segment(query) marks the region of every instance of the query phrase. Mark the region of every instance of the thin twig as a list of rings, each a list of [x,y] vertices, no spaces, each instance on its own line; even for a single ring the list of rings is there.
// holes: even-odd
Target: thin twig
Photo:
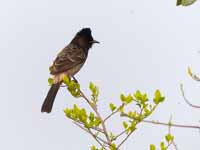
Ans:
[[[171,134],[171,125],[172,119],[172,115],[171,115],[168,123],[169,127],[168,125],[168,133]]]
[[[199,129],[200,131],[200,126],[190,125],[175,124],[173,123],[166,123],[157,121],[147,120],[142,120],[142,122],[154,124],[159,125],[167,126],[168,127],[169,126],[182,128],[186,128]],[[125,114],[124,114],[120,116],[124,116],[129,118],[132,119],[131,117]]]
[[[96,141],[100,144],[103,149],[107,150],[104,145],[100,142],[98,140],[94,134],[89,130],[88,129],[89,132]]]
[[[165,150],[166,150],[171,146],[173,142],[172,141],[169,143],[168,144]]]
[[[200,106],[199,105],[195,105],[193,104],[186,98],[183,87],[183,84],[181,84],[180,87],[181,93],[183,97],[185,102],[190,106],[194,108],[200,108]]]
[[[123,131],[116,136],[115,136],[114,140],[115,138],[115,140],[121,136],[128,131],[127,130],[127,129]]]
[[[131,131],[124,139],[125,140],[121,140],[123,141],[117,146],[117,150],[121,147],[121,146],[131,135],[135,130]]]
[[[97,109],[96,105],[90,102],[90,101],[80,89],[80,94],[82,98],[86,100],[86,101],[96,114],[99,119],[100,119],[103,130],[103,134],[104,134],[107,140],[107,142],[111,147],[111,139],[109,137],[105,124],[103,121],[103,120],[100,114]],[[77,83],[78,83],[78,80],[73,76],[72,75],[73,80]]]
[[[200,126],[191,125],[187,125],[177,124],[172,123],[168,124],[170,123],[165,123],[157,121],[147,120],[142,120],[142,122],[148,123],[152,124],[159,125],[167,126],[168,128],[168,126],[182,128],[186,128],[199,129],[200,131]]]
[[[98,111],[96,104],[93,104],[90,100],[90,99],[86,97],[84,93],[80,90],[81,97],[86,100],[86,101],[92,109],[96,114],[96,115],[99,119],[101,121],[102,129],[97,127],[98,128],[91,128],[105,135],[106,139],[106,140],[103,139],[96,135],[89,129],[85,128],[81,125],[79,125],[83,123],[79,122],[73,122],[82,129],[87,132],[100,144],[102,148],[106,150],[107,145],[108,146],[111,146],[112,142],[108,134],[105,123],[108,119],[118,112],[119,112],[120,108],[123,107],[124,104],[121,105],[118,109],[114,111],[104,119],[103,119]],[[136,125],[142,122],[158,125],[161,125],[169,127],[169,134],[170,132],[170,128],[173,127],[186,128],[199,129],[200,131],[200,126],[186,125],[176,124],[170,123],[172,122],[167,123],[155,121],[149,120],[142,120],[138,122],[137,121]],[[135,130],[132,130],[120,143],[117,147],[116,149],[119,150],[119,149],[124,143],[132,134]],[[186,98],[184,93],[183,86],[181,86],[181,90],[184,100],[191,106],[196,108],[200,108],[200,106],[194,105],[189,102]],[[115,136],[114,140],[115,140],[121,136],[126,133],[127,129],[123,131],[116,136]],[[177,147],[174,141],[173,140],[168,144],[167,148],[172,144],[175,148],[177,150]],[[73,77],[73,78],[78,84],[78,81]],[[142,113],[143,109],[141,109],[140,116]],[[128,117],[130,118],[127,114],[127,116],[126,115],[124,116]],[[155,107],[152,112],[155,110],[156,106]]]
[[[107,122],[105,121],[107,120],[112,116],[118,112],[119,112],[119,110],[126,104],[123,103],[122,105],[118,107],[118,109],[114,111],[109,115],[105,118],[103,122]]]
[[[81,90],[80,92],[82,97],[84,98],[94,111],[99,119],[100,119],[104,133],[104,134],[106,137],[107,141],[109,144],[110,145],[111,145],[111,141],[108,135],[108,133],[105,125],[101,116],[97,110],[97,109],[94,104],[92,104],[89,100],[84,94]]]
[[[104,134],[104,132],[101,128],[95,127],[91,127],[92,129],[96,131]],[[83,125],[85,124],[77,120],[76,122]],[[74,121],[73,118],[67,117],[70,119],[73,121]]]
[[[117,147],[118,150],[122,144],[128,139],[135,130],[136,128],[130,132],[124,139],[123,141],[122,139],[122,141]],[[141,108],[139,115],[141,116],[143,112],[143,109],[145,108]],[[141,122],[137,122],[136,125],[140,123]]]
[[[172,135],[171,134],[171,126],[172,118],[172,114],[170,117],[168,129],[168,134]],[[174,141],[174,139],[172,139],[171,144],[174,146],[175,150],[178,150],[177,146]]]
[[[103,133],[105,132],[100,128],[98,127],[91,127],[92,129],[98,132]],[[77,122],[79,123],[83,125],[84,125],[82,122],[78,121]]]
[[[173,141],[172,140],[173,147],[174,145],[175,150],[178,150],[178,148],[175,142]]]
[[[77,122],[73,122],[75,125],[77,125],[79,128],[83,129],[85,131],[91,135],[92,135],[93,138],[106,150],[105,146],[101,142],[103,142],[103,143],[107,144],[107,142],[99,137],[95,136],[91,131],[86,129],[80,125]],[[99,141],[99,140],[101,140]],[[100,142],[100,141],[102,141]]]

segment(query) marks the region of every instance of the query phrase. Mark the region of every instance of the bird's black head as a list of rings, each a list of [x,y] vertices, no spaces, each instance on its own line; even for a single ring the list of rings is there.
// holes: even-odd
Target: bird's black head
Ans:
[[[91,29],[89,28],[84,28],[80,30],[76,35],[72,41],[72,43],[74,43],[78,45],[86,50],[90,50],[88,49],[91,48],[94,43],[99,43],[98,41],[94,40],[91,33]]]

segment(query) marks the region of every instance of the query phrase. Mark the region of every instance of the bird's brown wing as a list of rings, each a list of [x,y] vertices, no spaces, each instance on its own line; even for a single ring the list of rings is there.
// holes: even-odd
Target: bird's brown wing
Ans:
[[[50,68],[50,72],[53,76],[54,75],[65,72],[72,68],[78,66],[76,65],[80,65],[84,63],[87,57],[87,55],[85,54],[83,49],[75,45],[71,44],[70,44],[67,46],[58,54],[56,59],[54,60],[53,64]]]

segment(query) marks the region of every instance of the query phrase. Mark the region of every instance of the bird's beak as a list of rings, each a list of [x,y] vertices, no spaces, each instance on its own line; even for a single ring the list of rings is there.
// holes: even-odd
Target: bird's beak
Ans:
[[[99,45],[100,42],[96,40],[89,41],[92,43],[98,43]]]

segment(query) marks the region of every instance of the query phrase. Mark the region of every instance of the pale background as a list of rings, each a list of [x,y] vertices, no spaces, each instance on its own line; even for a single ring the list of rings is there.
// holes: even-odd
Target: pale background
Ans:
[[[146,92],[152,96],[154,90],[158,88],[163,92],[166,97],[166,101],[157,110],[151,119],[163,121],[167,122],[171,115],[173,115],[173,121],[182,124],[194,124],[199,125],[200,115],[200,110],[195,110],[186,105],[181,96],[179,88],[179,83],[184,83],[186,91],[186,95],[191,98],[192,102],[200,105],[200,86],[187,75],[186,70],[188,66],[192,66],[196,72],[200,72],[199,66],[200,54],[197,52],[200,51],[200,2],[195,3],[192,7],[175,7],[175,0],[129,0],[125,1],[119,0],[102,0],[98,1],[90,0],[70,0],[36,0],[32,1],[22,0],[9,0],[5,1],[1,0],[0,11],[0,57],[1,77],[0,140],[0,150],[63,150],[72,149],[76,150],[87,149],[92,145],[96,143],[91,137],[71,123],[64,115],[63,110],[66,107],[71,107],[75,102],[80,104],[80,100],[76,100],[63,88],[58,95],[52,113],[48,115],[40,113],[40,108],[43,101],[49,88],[47,81],[49,74],[48,69],[59,50],[65,46],[82,27],[91,27],[95,39],[100,41],[101,45],[95,45],[91,50],[86,64],[78,74],[77,77],[84,90],[89,95],[87,87],[89,82],[92,81],[100,87],[101,96],[100,97],[100,108],[104,115],[110,112],[107,108],[108,102],[118,103],[120,93],[132,93],[138,89]],[[126,143],[122,149],[127,150],[135,149],[142,150],[147,150],[151,143],[159,144],[159,143],[167,132],[167,127],[155,126],[143,124]],[[200,145],[200,131],[191,129],[176,129],[172,130],[179,149],[184,150],[199,149]],[[114,120],[112,129],[119,131],[121,125],[117,120]]]

